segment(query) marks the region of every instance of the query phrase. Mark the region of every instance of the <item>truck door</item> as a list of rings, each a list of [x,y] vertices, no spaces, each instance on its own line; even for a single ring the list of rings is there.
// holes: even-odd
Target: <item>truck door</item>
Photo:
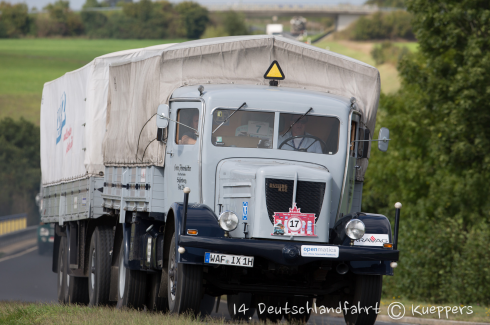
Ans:
[[[170,119],[183,124],[179,124],[171,121],[169,124],[165,169],[165,174],[167,186],[167,193],[166,197],[169,205],[175,202],[183,202],[183,189],[188,186],[191,190],[189,202],[200,202],[200,179],[201,179],[199,162],[201,129],[202,110],[202,106],[200,102],[172,102],[170,106]],[[199,136],[197,136],[194,129],[199,130]]]

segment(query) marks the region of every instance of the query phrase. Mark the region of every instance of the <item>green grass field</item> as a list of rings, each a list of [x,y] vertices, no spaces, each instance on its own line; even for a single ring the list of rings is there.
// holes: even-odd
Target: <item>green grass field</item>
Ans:
[[[60,77],[65,73],[82,67],[98,56],[117,51],[150,46],[160,44],[185,41],[183,40],[100,40],[78,39],[0,39],[0,118],[9,117],[16,119],[22,117],[37,124],[40,120],[40,102],[44,83]],[[315,44],[316,46],[360,60],[369,64],[374,65],[369,49],[373,43],[363,43],[330,41]],[[381,73],[382,91],[387,93],[395,91],[399,88],[398,74],[395,67],[389,64],[385,64],[377,67]],[[417,43],[397,43],[397,45],[406,46],[411,50],[417,51]]]
[[[42,91],[44,83],[60,77],[65,73],[79,68],[88,63],[96,57],[109,53],[129,49],[138,48],[173,42],[180,42],[184,40],[99,40],[77,39],[0,39],[0,119],[8,116],[16,119],[22,117],[39,125],[40,114],[39,110],[40,106]]]

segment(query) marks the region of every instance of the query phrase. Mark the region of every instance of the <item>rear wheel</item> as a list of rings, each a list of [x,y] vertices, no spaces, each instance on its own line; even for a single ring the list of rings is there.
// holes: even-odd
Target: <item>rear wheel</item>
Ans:
[[[141,271],[128,269],[124,265],[124,245],[121,245],[120,251],[118,256],[119,266],[118,287],[117,308],[134,308],[138,309],[143,307],[145,303],[146,287],[147,274]]]
[[[63,305],[66,301],[65,299],[66,297],[66,284],[67,280],[66,265],[66,237],[61,237],[59,245],[58,262],[58,273],[57,289],[58,302]]]
[[[285,304],[280,297],[274,296],[269,296],[262,295],[256,296],[257,308],[257,315],[260,321],[265,322],[269,321],[273,323],[281,322],[283,316],[281,307],[282,308]],[[269,307],[273,307],[273,309],[269,310]]]
[[[176,255],[175,234],[173,234],[171,241],[168,263],[168,295],[169,311],[172,313],[181,314],[190,311],[197,315],[200,312],[202,276],[202,269],[200,266],[177,263]]]
[[[285,315],[285,319],[290,323],[295,324],[306,324],[311,316],[310,312],[313,305],[313,298],[294,296],[287,298],[288,308],[292,308],[293,306],[297,307],[298,313],[294,314],[290,312]]]
[[[110,281],[111,267],[111,252],[113,245],[113,228],[108,226],[98,226],[95,230],[92,235],[89,252],[89,275],[88,279],[89,301],[90,306],[106,305],[109,304]]]
[[[158,296],[161,284],[161,280],[165,279],[166,282],[167,277],[166,273],[162,272],[157,273],[149,274],[147,276],[148,287],[147,288],[147,307],[150,311],[167,312],[168,310],[168,296],[165,289],[163,298]],[[168,285],[164,284],[164,288],[166,289]]]
[[[233,320],[237,320],[239,321],[244,320],[248,321],[253,316],[255,312],[255,308],[252,307],[252,293],[240,293],[235,295],[227,295],[227,303],[228,311],[230,316]]]
[[[356,311],[360,307],[359,312],[351,314],[350,309],[344,310],[344,318],[347,325],[371,325],[375,323],[377,315],[375,308],[379,308],[382,288],[382,275],[356,275],[356,283],[355,290],[353,295],[344,297],[346,302],[348,302],[348,306],[356,305]]]
[[[206,294],[204,294],[200,304],[200,309],[199,311],[200,315],[204,317],[207,316],[211,315],[212,312],[215,306],[216,298],[217,297],[213,297]]]

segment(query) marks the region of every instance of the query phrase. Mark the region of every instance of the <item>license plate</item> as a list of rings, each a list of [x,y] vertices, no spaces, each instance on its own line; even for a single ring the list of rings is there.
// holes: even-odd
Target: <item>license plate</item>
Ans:
[[[248,256],[230,255],[226,254],[212,253],[205,253],[205,263],[211,264],[230,265],[240,266],[247,267],[253,267],[254,257]]]

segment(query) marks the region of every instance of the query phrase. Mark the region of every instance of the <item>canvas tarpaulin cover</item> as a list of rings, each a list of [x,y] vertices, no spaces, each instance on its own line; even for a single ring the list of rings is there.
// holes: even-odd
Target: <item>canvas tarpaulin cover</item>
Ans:
[[[99,57],[80,69],[67,73],[61,77],[44,85],[41,106],[41,158],[42,184],[46,186],[79,179],[98,174],[104,171],[104,165],[102,151],[102,144],[106,131],[106,122],[109,82],[109,68],[110,64],[121,61],[125,62],[159,56],[162,50],[174,44],[166,44],[146,48],[127,50],[109,54]]]
[[[164,157],[162,144],[156,141],[155,113],[159,104],[168,102],[175,88],[189,85],[210,84],[239,84],[262,85],[269,83],[262,77],[273,60],[278,60],[286,78],[278,82],[280,86],[318,91],[342,96],[348,98],[355,97],[359,108],[362,113],[362,125],[368,128],[373,135],[380,91],[380,77],[377,69],[359,61],[322,49],[282,37],[265,35],[216,38],[180,43],[161,50],[158,58],[137,58],[126,61],[122,60],[110,67],[109,75],[110,83],[107,129],[103,146],[104,164],[115,166],[140,165],[151,165],[164,166]],[[361,167],[357,174],[357,179],[362,181],[368,164],[367,159],[361,159],[358,163]]]

